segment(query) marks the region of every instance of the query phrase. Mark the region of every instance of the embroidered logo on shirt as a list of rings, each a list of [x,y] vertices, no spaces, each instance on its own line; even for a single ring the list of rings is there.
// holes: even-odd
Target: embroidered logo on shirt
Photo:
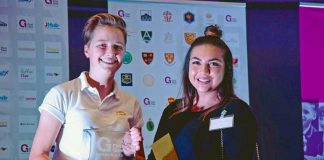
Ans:
[[[117,111],[116,114],[118,116],[126,116],[126,113],[123,111]]]

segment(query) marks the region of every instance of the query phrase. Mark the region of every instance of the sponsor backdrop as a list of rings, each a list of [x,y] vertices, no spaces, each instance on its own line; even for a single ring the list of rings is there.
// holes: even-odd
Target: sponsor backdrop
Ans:
[[[324,159],[323,141],[324,121],[324,83],[323,85],[324,77],[323,70],[324,66],[323,62],[324,56],[324,34],[323,30],[324,26],[324,4],[308,3],[301,3],[299,11],[300,17],[299,21],[300,25],[300,54],[302,98],[302,113],[304,148],[304,153],[305,159],[314,159],[315,156],[318,159]]]
[[[249,104],[248,77],[247,55],[245,3],[229,3],[209,2],[187,1],[152,1],[126,0],[124,1],[108,0],[108,12],[118,15],[126,21],[128,34],[127,52],[125,55],[123,66],[116,75],[117,82],[120,84],[122,89],[134,94],[139,100],[143,110],[145,124],[142,130],[145,138],[144,145],[146,155],[150,152],[151,146],[163,109],[175,98],[181,97],[181,71],[185,55],[191,42],[197,37],[203,35],[204,28],[209,25],[218,24],[222,29],[224,33],[222,39],[230,46],[234,59],[234,85],[237,95]]]
[[[24,159],[28,159],[34,134],[36,129],[39,117],[38,107],[41,103],[44,96],[52,86],[62,82],[68,80],[69,71],[68,64],[67,8],[67,1],[59,0],[1,0],[0,3],[0,99],[0,160]]]

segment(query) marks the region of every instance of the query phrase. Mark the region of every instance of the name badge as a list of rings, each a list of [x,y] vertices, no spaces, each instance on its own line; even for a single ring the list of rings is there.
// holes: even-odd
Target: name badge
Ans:
[[[222,129],[229,128],[233,127],[234,125],[234,115],[229,115],[227,116],[218,118],[214,118],[210,119],[210,122],[209,131]]]

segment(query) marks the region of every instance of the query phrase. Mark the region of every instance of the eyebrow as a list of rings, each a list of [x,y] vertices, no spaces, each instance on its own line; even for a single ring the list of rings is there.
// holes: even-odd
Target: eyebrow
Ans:
[[[114,44],[117,45],[115,44],[124,46],[126,45],[122,42],[113,42],[113,44]],[[97,40],[97,42],[110,42],[108,40],[104,40],[101,39]]]
[[[209,62],[214,61],[220,61],[221,63],[221,59],[215,58],[211,59],[210,58]],[[201,61],[201,59],[197,57],[193,57],[190,59],[194,60],[192,59],[196,60]]]

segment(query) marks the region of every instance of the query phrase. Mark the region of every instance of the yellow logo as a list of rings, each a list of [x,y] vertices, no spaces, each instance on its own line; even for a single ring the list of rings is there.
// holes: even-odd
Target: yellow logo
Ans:
[[[117,111],[116,114],[118,116],[126,116],[126,113],[123,111]]]
[[[190,32],[185,32],[184,35],[185,40],[187,44],[191,45],[196,38],[196,33]]]

